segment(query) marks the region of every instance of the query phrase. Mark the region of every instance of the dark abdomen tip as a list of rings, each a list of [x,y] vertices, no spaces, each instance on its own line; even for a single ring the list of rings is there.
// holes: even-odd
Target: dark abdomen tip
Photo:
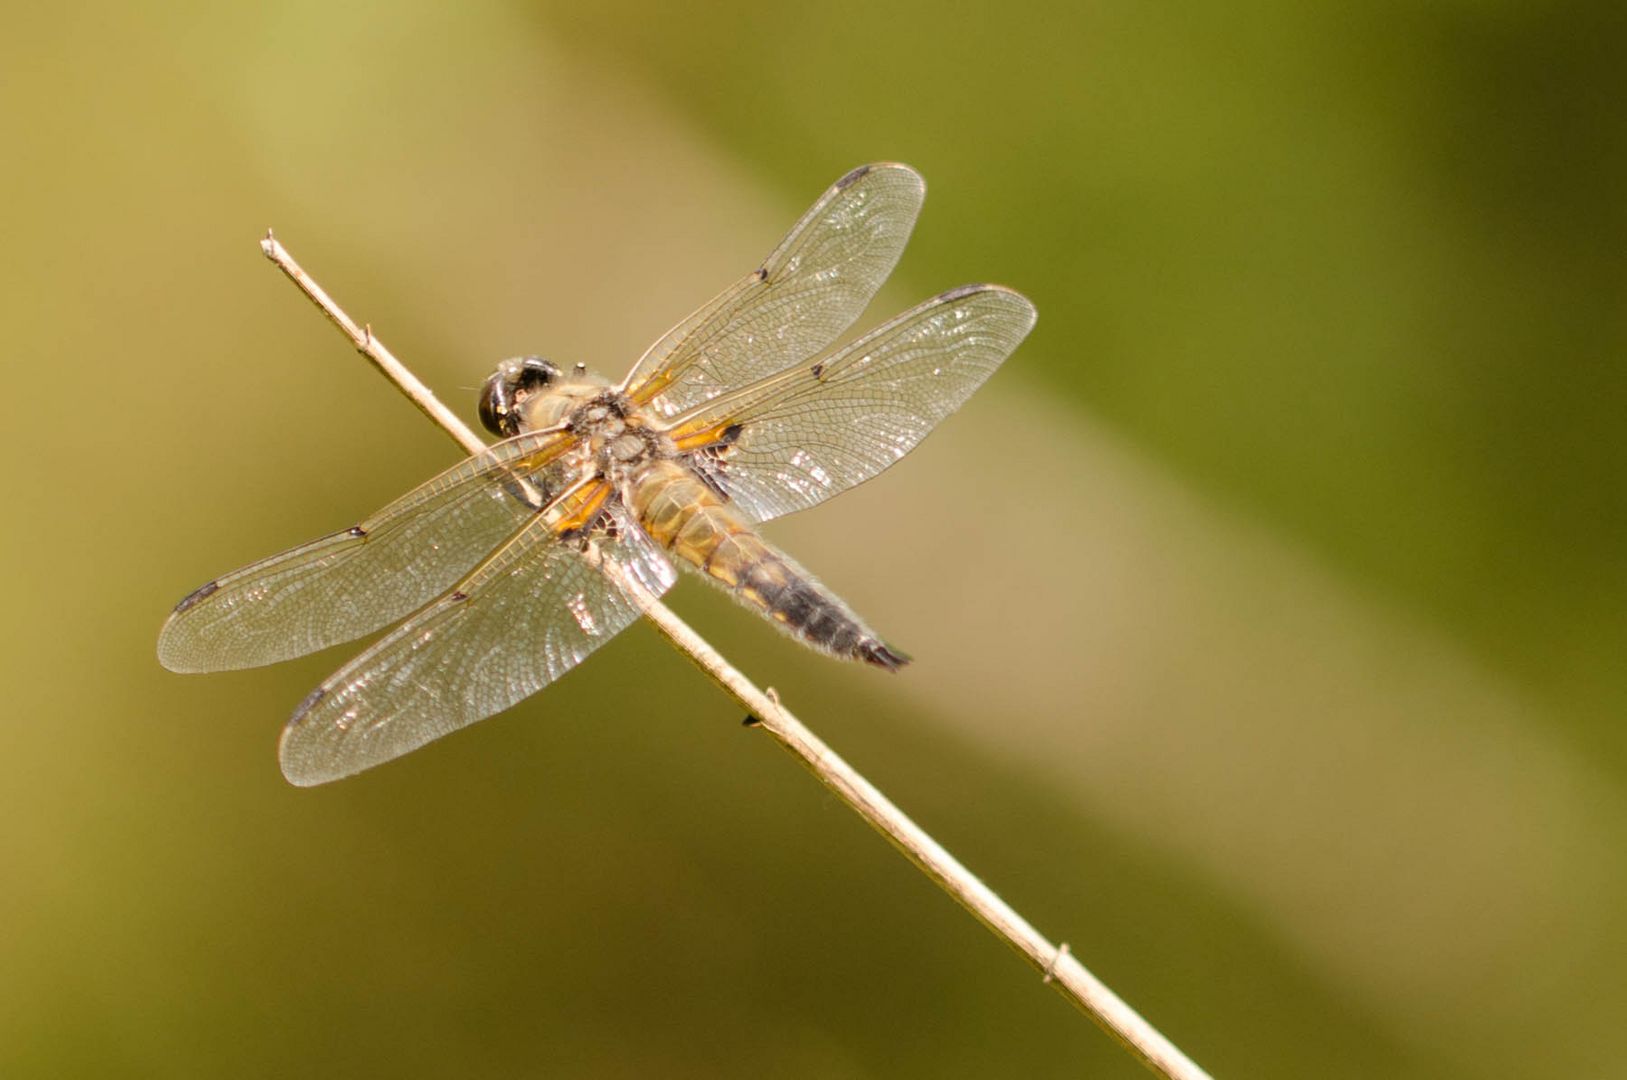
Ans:
[[[882,642],[874,640],[867,640],[860,643],[856,651],[857,656],[866,662],[892,672],[896,672],[912,660],[908,655],[896,652]]]

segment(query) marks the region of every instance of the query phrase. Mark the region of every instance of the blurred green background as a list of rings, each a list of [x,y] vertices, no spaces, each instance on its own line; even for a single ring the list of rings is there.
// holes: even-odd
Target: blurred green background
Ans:
[[[7,560],[12,578],[0,638],[10,700],[0,742],[0,1075],[1127,1076],[1139,1068],[820,788],[647,627],[636,627],[543,696],[386,768],[313,792],[285,786],[273,758],[279,723],[344,652],[250,673],[181,679],[156,666],[154,635],[174,599],[218,572],[353,521],[456,459],[456,449],[374,375],[256,250],[265,226],[462,413],[496,357],[535,351],[618,374],[652,337],[755,263],[828,182],[867,159],[907,160],[932,186],[916,239],[872,319],[957,282],[999,279],[1036,299],[1040,327],[997,378],[912,458],[876,482],[770,532],[918,660],[896,680],[810,655],[691,580],[672,603],[1014,903],[1220,1077],[1610,1076],[1627,1053],[1627,735],[1627,377],[1627,13],[1607,2],[884,5],[317,4],[50,6],[8,12],[3,62]]]

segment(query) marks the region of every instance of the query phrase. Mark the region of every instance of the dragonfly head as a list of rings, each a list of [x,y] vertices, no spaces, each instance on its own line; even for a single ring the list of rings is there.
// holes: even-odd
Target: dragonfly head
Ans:
[[[478,412],[483,426],[494,435],[507,438],[520,433],[522,416],[521,407],[527,399],[544,392],[564,378],[559,366],[541,357],[524,357],[503,360],[486,382],[481,393]]]

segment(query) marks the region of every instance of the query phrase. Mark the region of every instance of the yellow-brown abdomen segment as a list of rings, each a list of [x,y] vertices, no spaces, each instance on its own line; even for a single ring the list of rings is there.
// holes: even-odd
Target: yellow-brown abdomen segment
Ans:
[[[677,461],[653,462],[631,486],[632,509],[649,535],[675,558],[693,565],[731,593],[741,603],[756,610],[812,646],[843,658],[859,659],[894,671],[908,660],[887,647],[844,602],[828,591],[789,557],[756,535],[717,493]]]

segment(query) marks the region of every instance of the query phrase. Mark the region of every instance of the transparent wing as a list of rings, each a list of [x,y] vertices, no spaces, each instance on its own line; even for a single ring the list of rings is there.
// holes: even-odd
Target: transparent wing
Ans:
[[[536,432],[505,440],[437,476],[357,525],[248,566],[209,583],[182,599],[161,630],[157,652],[164,667],[181,672],[231,670],[259,666],[299,656],[371,633],[405,616],[450,586],[546,505],[546,489],[559,487],[558,466],[575,439],[563,432]]]
[[[344,777],[400,756],[434,739],[503,710],[547,685],[641,615],[645,602],[670,588],[676,571],[617,501],[609,500],[584,541],[570,534],[553,514],[537,518],[487,562],[329,678],[305,702],[285,727],[279,752],[284,773],[293,784],[308,786]],[[626,579],[637,585],[630,592],[617,583]]]
[[[719,394],[798,363],[828,347],[858,317],[898,261],[924,199],[925,183],[912,169],[900,164],[878,164],[857,168],[836,182],[804,215],[759,268],[672,329],[646,352],[622,384],[625,392],[660,416],[673,416]]]
[[[708,472],[748,520],[759,522],[810,507],[881,472],[911,450],[934,426],[958,408],[1021,342],[1035,323],[1035,307],[1022,295],[1000,286],[978,285],[952,290],[907,311],[822,362],[792,369],[711,401],[674,421],[671,433],[681,449],[692,451],[696,467]]]

